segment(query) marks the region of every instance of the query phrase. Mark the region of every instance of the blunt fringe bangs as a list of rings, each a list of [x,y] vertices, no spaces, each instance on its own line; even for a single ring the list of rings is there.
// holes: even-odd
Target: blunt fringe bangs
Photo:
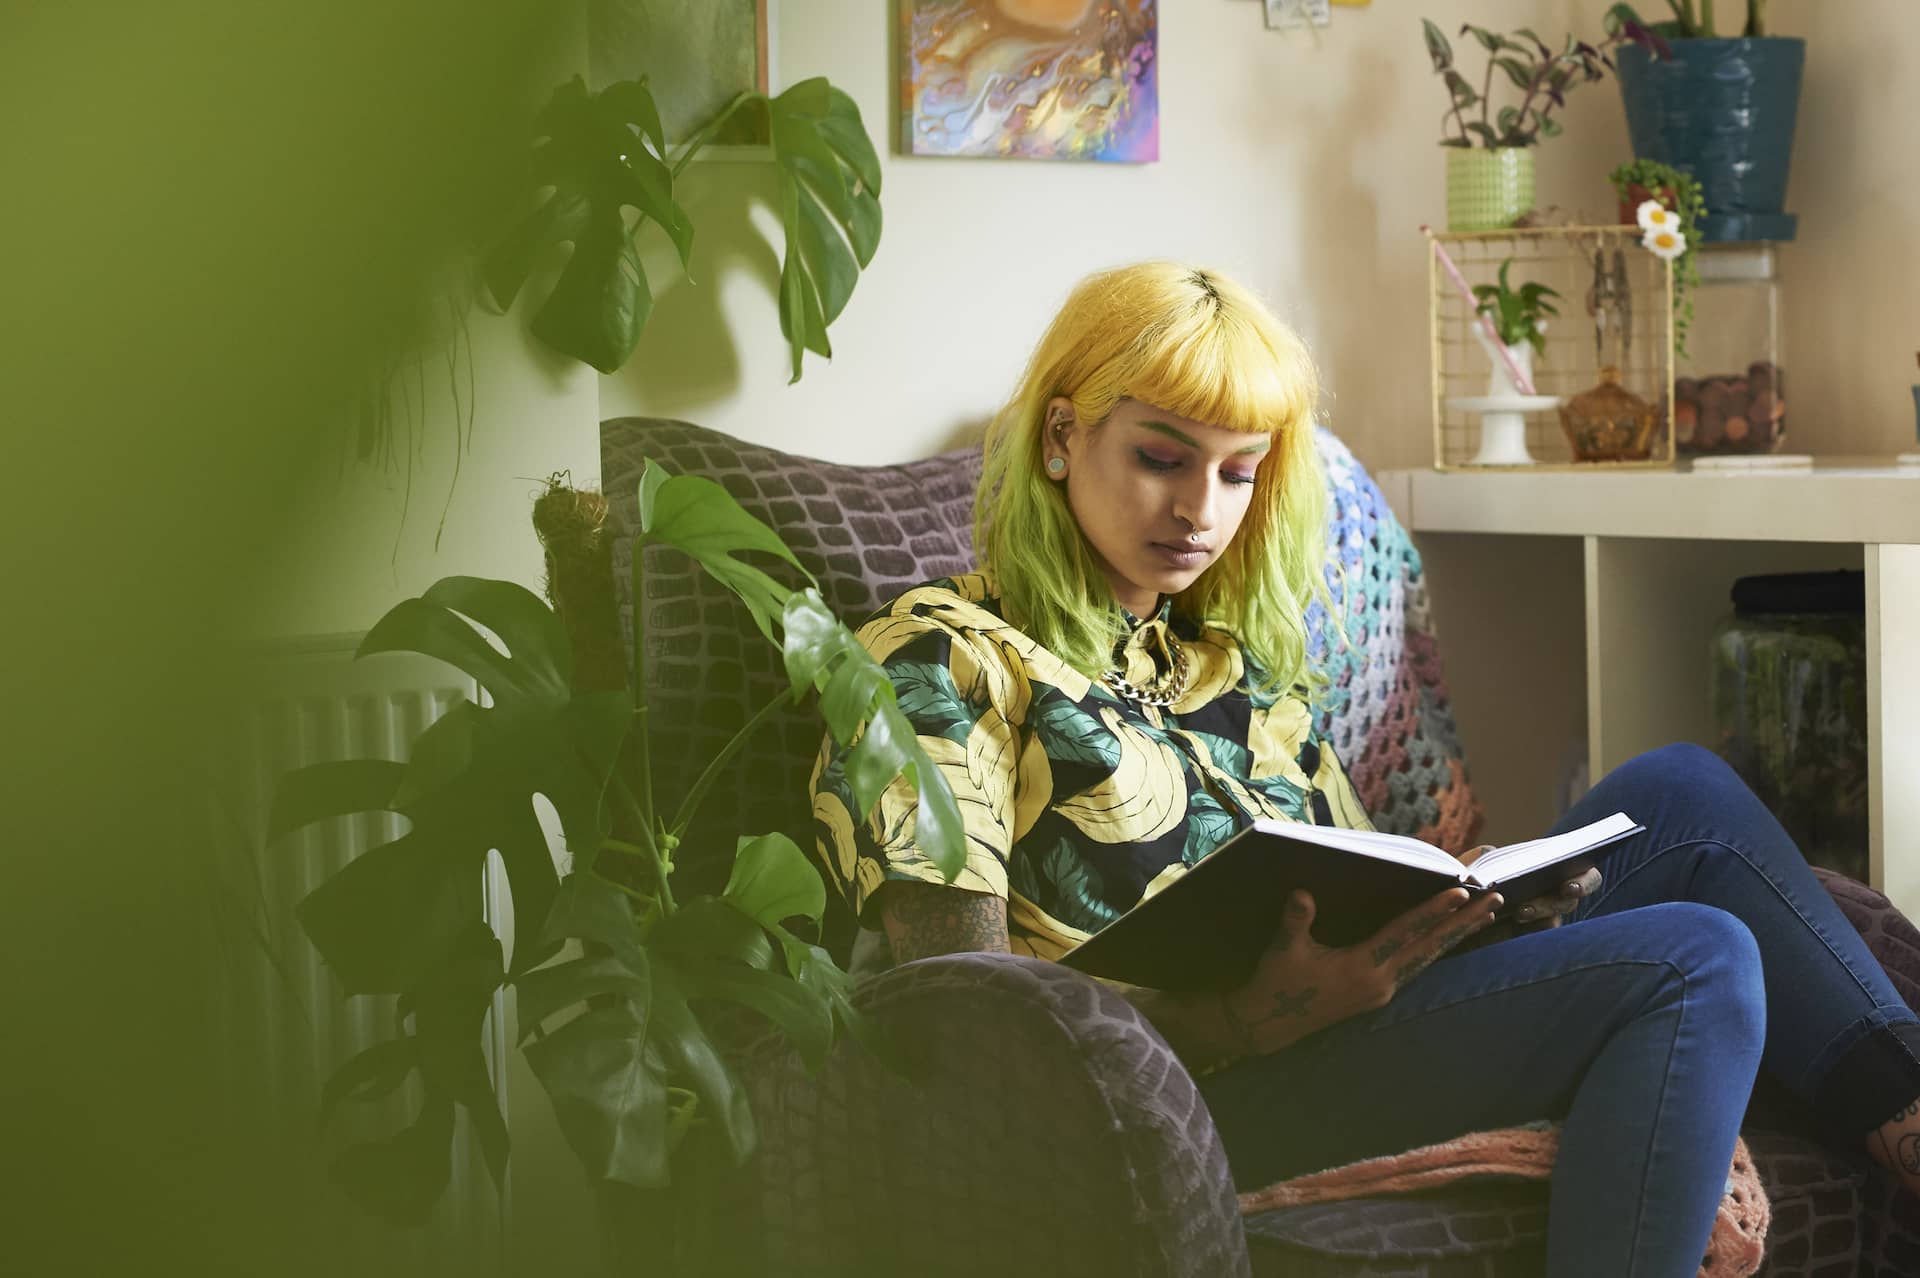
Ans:
[[[1016,392],[989,425],[975,510],[975,547],[1013,622],[1083,673],[1094,677],[1108,668],[1125,624],[1107,581],[1071,513],[1063,490],[1043,473],[1042,426],[1046,405],[1055,395],[1068,397],[1081,423],[1103,424],[1117,403],[1127,398],[1222,428],[1273,438],[1258,467],[1247,516],[1226,552],[1174,602],[1177,611],[1233,631],[1272,689],[1292,687],[1307,673],[1307,606],[1328,596],[1323,576],[1326,498],[1311,429],[1319,395],[1317,373],[1305,346],[1257,297],[1220,273],[1175,262],[1149,262],[1094,274],[1076,286],[1035,349]]]

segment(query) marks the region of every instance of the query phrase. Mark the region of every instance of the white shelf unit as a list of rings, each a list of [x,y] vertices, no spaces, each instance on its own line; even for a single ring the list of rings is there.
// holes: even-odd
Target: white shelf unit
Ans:
[[[1375,477],[1426,558],[1444,655],[1476,785],[1488,804],[1490,837],[1519,838],[1553,816],[1551,798],[1564,752],[1554,740],[1584,739],[1593,778],[1643,750],[1673,741],[1712,742],[1707,689],[1708,645],[1736,577],[1753,573],[1841,568],[1864,569],[1866,590],[1870,862],[1873,882],[1907,912],[1920,911],[1920,469],[1839,460],[1802,474],[1578,473],[1383,471]]]

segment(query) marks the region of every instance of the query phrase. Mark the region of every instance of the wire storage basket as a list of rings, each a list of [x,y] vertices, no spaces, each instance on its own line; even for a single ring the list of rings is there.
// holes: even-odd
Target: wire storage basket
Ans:
[[[1656,468],[1674,465],[1673,265],[1643,246],[1637,225],[1520,228],[1470,233],[1428,233],[1434,463],[1438,470]],[[1546,323],[1537,355],[1524,341],[1505,359],[1463,288],[1497,284],[1504,265],[1511,291],[1534,283],[1554,291],[1547,299],[1559,314]],[[1513,362],[1531,375],[1532,395],[1514,378]]]

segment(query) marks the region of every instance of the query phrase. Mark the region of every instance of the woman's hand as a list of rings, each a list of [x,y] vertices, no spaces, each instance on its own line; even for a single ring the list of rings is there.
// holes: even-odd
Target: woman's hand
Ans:
[[[1510,923],[1515,929],[1544,930],[1559,926],[1579,905],[1581,901],[1597,893],[1604,880],[1599,868],[1591,868],[1580,875],[1566,881],[1557,893],[1524,902],[1505,923]],[[1493,845],[1482,845],[1460,855],[1461,864],[1470,866],[1481,856],[1493,849]]]
[[[1472,899],[1464,888],[1447,890],[1392,921],[1365,942],[1342,949],[1321,945],[1309,935],[1316,911],[1312,895],[1304,890],[1290,893],[1278,933],[1246,983],[1221,997],[1224,1014],[1242,1053],[1271,1053],[1348,1017],[1385,1006],[1400,989],[1439,957],[1487,926],[1503,902],[1497,892]]]

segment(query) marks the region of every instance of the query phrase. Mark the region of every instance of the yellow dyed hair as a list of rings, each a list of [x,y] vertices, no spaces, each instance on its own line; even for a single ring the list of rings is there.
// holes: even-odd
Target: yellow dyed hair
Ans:
[[[1307,606],[1327,594],[1324,582],[1326,495],[1312,435],[1318,376],[1303,342],[1253,294],[1217,272],[1172,262],[1149,262],[1094,274],[1077,286],[1044,334],[1014,395],[989,425],[975,512],[975,546],[1012,622],[1090,677],[1108,668],[1125,625],[1109,585],[1069,508],[1063,486],[1045,477],[1042,432],[1046,405],[1055,395],[1070,398],[1080,422],[1101,425],[1124,398],[1221,428],[1271,437],[1272,445],[1260,460],[1246,518],[1223,555],[1174,601],[1177,611],[1233,630],[1272,688],[1291,687],[1306,670]]]

